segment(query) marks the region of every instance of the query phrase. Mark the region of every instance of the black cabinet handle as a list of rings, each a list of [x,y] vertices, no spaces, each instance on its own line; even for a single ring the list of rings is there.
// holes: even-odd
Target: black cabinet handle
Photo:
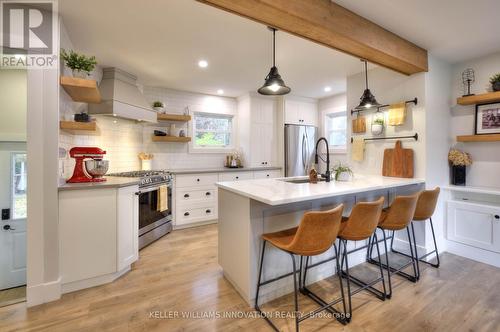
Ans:
[[[184,215],[184,216],[188,216],[191,214],[189,212],[185,212]]]
[[[189,194],[185,194],[184,197],[184,198],[188,198],[191,196]]]
[[[496,219],[500,219],[500,216],[499,215],[495,215],[494,218]]]
[[[197,181],[198,182],[201,180],[198,178]]]
[[[238,175],[237,177],[236,175],[236,179],[239,179]]]
[[[139,196],[140,195],[143,193],[140,191],[136,192],[135,191],[135,195]]]
[[[268,174],[265,176],[270,177],[270,175]]]
[[[11,226],[7,224],[8,225],[4,225],[3,228],[5,230],[16,230],[13,228],[11,228]]]
[[[206,196],[210,196],[212,194],[210,192],[206,192]]]
[[[207,214],[211,213],[211,211],[212,210],[208,209],[206,211]]]

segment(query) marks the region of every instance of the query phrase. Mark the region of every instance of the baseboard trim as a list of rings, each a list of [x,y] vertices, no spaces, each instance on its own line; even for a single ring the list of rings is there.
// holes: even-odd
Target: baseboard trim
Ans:
[[[93,287],[112,282],[120,277],[130,271],[131,267],[128,266],[120,271],[113,273],[105,275],[87,279],[66,283],[61,285],[61,290],[62,294],[73,292],[79,290]]]
[[[218,219],[212,219],[214,220],[204,221],[198,222],[180,225],[175,225],[173,226],[173,230],[178,230],[195,227],[207,225],[212,224],[216,224],[218,221]]]
[[[497,253],[463,244],[449,240],[447,240],[447,251],[450,253],[473,260],[500,268],[500,253]]]
[[[26,291],[26,298],[27,306],[30,307],[53,301],[60,299],[61,295],[61,277],[56,280],[51,282],[35,285],[28,285]]]

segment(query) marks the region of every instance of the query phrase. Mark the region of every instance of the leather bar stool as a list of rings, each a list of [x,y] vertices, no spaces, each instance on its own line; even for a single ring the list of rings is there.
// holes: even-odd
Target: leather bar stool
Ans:
[[[380,197],[377,201],[371,202],[362,202],[355,204],[349,217],[344,217],[340,226],[339,236],[340,242],[340,248],[342,252],[340,274],[347,279],[348,301],[348,316],[346,315],[348,321],[352,320],[352,296],[364,290],[368,291],[382,300],[386,300],[386,291],[382,264],[379,262],[380,277],[369,282],[363,281],[349,274],[348,255],[363,249],[368,248],[368,244],[350,251],[347,250],[347,241],[359,241],[366,240],[373,236],[377,239],[375,231],[379,221],[383,206],[384,201],[384,197]],[[382,282],[383,292],[373,287],[377,282]],[[351,292],[350,282],[352,282],[360,287]],[[378,245],[378,241],[376,241],[377,250],[380,262],[380,250]],[[345,272],[344,269],[344,262],[345,264]]]
[[[421,262],[432,266],[438,268],[440,264],[439,255],[436,240],[435,233],[432,220],[432,216],[435,211],[440,191],[439,187],[434,188],[436,189],[430,190],[426,190],[422,191],[418,199],[417,204],[413,218],[412,225],[412,230],[414,222],[424,222],[429,219],[430,223],[434,245],[434,250],[420,257],[419,258],[416,243],[415,244],[415,254],[418,258],[417,262],[417,266],[418,274],[420,274],[419,267],[418,263]],[[435,253],[437,261],[436,263],[432,263],[423,259]],[[393,237],[391,243],[391,250],[394,252],[408,256],[408,255],[397,251],[393,249]],[[415,235],[413,234],[415,242]]]
[[[319,307],[306,315],[299,317],[297,277],[296,256],[300,256],[301,266],[302,268],[302,258],[319,255],[327,251],[333,246],[335,251],[337,270],[339,265],[337,250],[335,243],[340,227],[343,209],[342,203],[334,209],[327,211],[309,212],[305,213],[298,227],[277,232],[264,234],[262,235],[263,243],[255,301],[255,309],[263,314],[258,304],[260,287],[283,278],[293,275],[294,287],[295,323],[296,331],[298,331],[300,322],[326,309],[335,316],[341,323],[345,324],[343,318],[345,315],[345,301],[343,292],[342,279],[339,274],[341,297],[329,303],[321,299]],[[266,281],[261,281],[266,244],[268,242],[277,248],[289,254],[292,260],[292,272]],[[341,301],[343,302],[344,314],[338,311],[332,307]],[[273,329],[279,331],[278,329],[268,316],[264,314],[263,316]],[[302,269],[299,269],[299,288],[301,288],[302,273]]]
[[[382,263],[383,267],[388,270],[388,285],[389,290],[387,296],[389,299],[392,295],[391,274],[396,273],[408,276],[410,280],[416,282],[418,277],[417,262],[417,258],[416,254],[414,255],[410,232],[410,224],[413,218],[416,208],[420,192],[415,194],[410,196],[397,196],[392,203],[391,206],[382,211],[378,224],[378,229],[382,230],[385,253],[385,264]],[[404,229],[406,229],[408,235],[410,248],[411,258],[409,262],[397,268],[391,266],[389,259],[388,249],[385,230],[393,232]],[[380,264],[380,261],[377,261],[372,258],[373,247],[376,242],[374,235],[369,241],[369,248],[367,252],[368,258],[368,262],[375,264]],[[411,263],[413,266],[414,275],[411,276],[401,271],[410,265]]]

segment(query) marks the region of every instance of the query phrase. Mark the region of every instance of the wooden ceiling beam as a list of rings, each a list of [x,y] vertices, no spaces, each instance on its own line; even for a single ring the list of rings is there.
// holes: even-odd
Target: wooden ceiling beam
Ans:
[[[198,1],[239,15],[323,45],[396,71],[408,75],[428,71],[427,51],[370,21],[329,0],[196,0]]]

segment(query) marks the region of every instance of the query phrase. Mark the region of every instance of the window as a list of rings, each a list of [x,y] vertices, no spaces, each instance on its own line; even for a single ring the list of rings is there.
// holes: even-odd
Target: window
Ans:
[[[21,153],[12,153],[12,158],[12,219],[23,219],[27,217],[27,201],[26,197],[27,185],[27,156],[25,152]]]
[[[192,146],[196,149],[207,149],[205,150],[214,149],[214,150],[221,149],[228,149],[232,148],[232,123],[233,117],[231,116],[219,114],[199,113],[194,113],[193,130],[193,135],[194,141]]]
[[[333,113],[326,114],[325,118],[326,136],[329,142],[332,151],[341,153],[346,152],[347,132],[346,134],[347,126],[347,118],[345,112],[337,112]]]

